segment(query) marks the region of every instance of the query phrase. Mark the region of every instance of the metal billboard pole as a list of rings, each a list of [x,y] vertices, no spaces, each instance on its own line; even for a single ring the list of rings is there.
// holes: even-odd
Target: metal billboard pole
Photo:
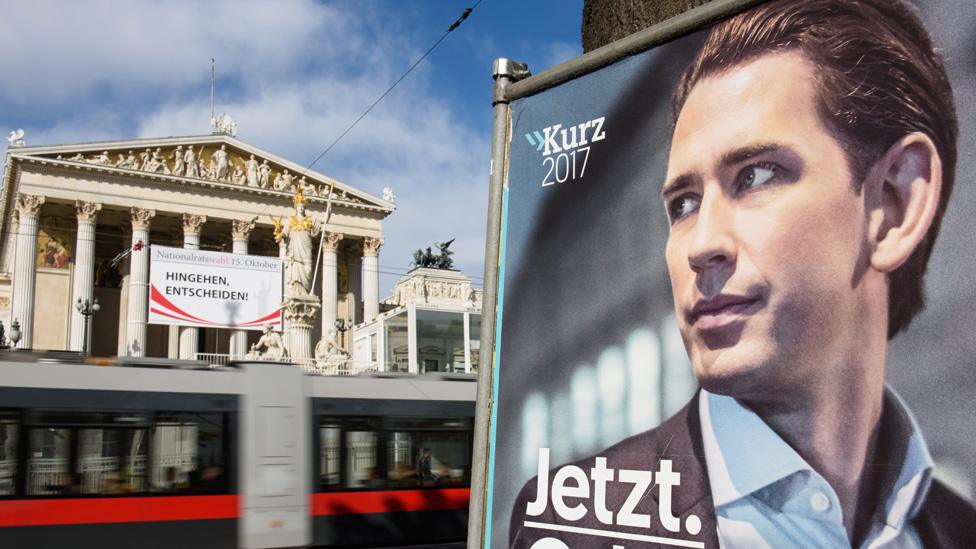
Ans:
[[[490,420],[493,406],[493,378],[495,325],[497,309],[497,297],[503,188],[507,182],[511,126],[510,105],[505,93],[509,84],[530,76],[527,65],[502,58],[494,60],[493,69],[494,86],[493,97],[493,129],[485,259],[481,325],[476,413],[467,544],[469,549],[481,548],[484,530],[487,489],[486,476],[489,457]]]

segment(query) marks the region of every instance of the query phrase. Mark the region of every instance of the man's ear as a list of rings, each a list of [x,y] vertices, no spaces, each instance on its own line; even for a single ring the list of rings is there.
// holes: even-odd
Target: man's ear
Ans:
[[[864,184],[864,189],[868,214],[868,234],[872,247],[870,258],[871,266],[881,272],[890,273],[904,263],[924,238],[930,227],[937,211],[942,183],[942,162],[934,143],[926,134],[915,132],[905,136],[892,145],[885,154],[874,166]]]

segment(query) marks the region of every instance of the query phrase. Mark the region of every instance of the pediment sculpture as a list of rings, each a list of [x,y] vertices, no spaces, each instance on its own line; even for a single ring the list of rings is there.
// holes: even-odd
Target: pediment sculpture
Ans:
[[[230,147],[225,143],[197,145],[192,144],[138,149],[106,150],[94,152],[57,155],[57,159],[144,172],[205,180],[290,193],[300,189],[305,197],[329,198],[349,203],[364,204],[363,200],[336,186],[334,181],[323,182],[311,180],[303,173],[294,173],[288,169],[272,164],[266,159],[258,158],[253,154]],[[9,139],[13,139],[10,146],[17,146],[14,142],[22,142],[22,137],[12,133]],[[395,198],[390,191],[383,194],[385,199]]]

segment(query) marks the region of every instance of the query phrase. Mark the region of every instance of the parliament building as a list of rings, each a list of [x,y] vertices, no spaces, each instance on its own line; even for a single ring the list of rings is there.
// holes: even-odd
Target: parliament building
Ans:
[[[352,325],[370,321],[379,314],[378,256],[383,242],[382,221],[396,209],[391,190],[379,198],[238,140],[229,127],[209,135],[27,147],[22,139],[12,140],[7,152],[0,208],[0,316],[9,336],[12,321],[19,323],[18,349],[88,351],[91,355],[204,359],[209,355],[243,356],[262,333],[255,331],[147,324],[149,247],[155,245],[284,258],[287,250],[274,237],[274,220],[290,216],[296,191],[302,189],[309,215],[324,221],[330,188],[334,197],[323,237],[315,239],[314,259],[318,257],[316,289],[322,305],[313,323],[312,342],[341,320]],[[86,321],[76,304],[98,300],[99,310],[90,316],[90,336],[85,337]]]

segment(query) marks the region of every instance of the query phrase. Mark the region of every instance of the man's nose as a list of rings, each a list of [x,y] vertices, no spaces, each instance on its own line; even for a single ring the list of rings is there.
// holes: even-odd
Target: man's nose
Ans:
[[[734,264],[736,259],[736,248],[732,230],[732,220],[733,214],[731,206],[725,198],[713,192],[710,196],[705,196],[699,208],[689,253],[689,263],[693,271],[700,274],[704,271]]]

